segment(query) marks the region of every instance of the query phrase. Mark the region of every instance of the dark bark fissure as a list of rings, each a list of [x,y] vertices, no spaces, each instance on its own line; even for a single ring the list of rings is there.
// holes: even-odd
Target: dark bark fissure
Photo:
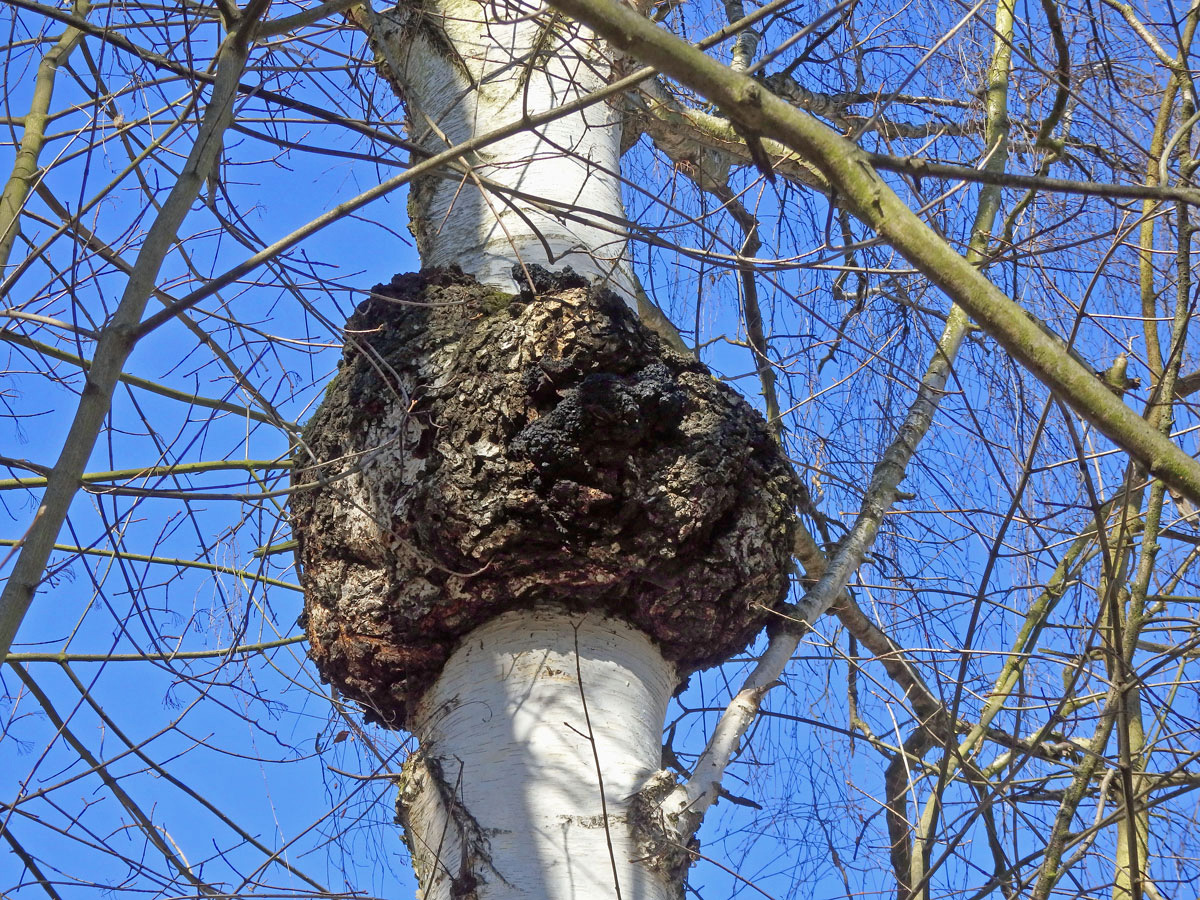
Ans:
[[[671,883],[679,886],[679,896],[682,900],[686,893],[687,875],[690,866],[698,859],[699,841],[695,835],[689,836],[687,845],[681,843],[679,831],[674,822],[667,820],[662,811],[662,804],[678,784],[677,775],[663,769],[650,779],[633,799],[630,809],[630,823],[639,842],[640,856],[648,867],[666,874]]]
[[[477,896],[476,889],[482,876],[485,881],[496,880],[507,883],[493,862],[487,833],[460,801],[462,771],[460,767],[455,781],[448,780],[442,761],[417,749],[409,755],[401,768],[396,805],[396,823],[400,825],[414,865],[425,856],[419,850],[420,835],[409,819],[408,811],[422,791],[435,790],[440,798],[442,806],[449,811],[451,824],[445,834],[436,835],[439,842],[436,857],[442,864],[450,866],[451,896],[458,900],[469,900]],[[433,880],[433,873],[417,870],[419,884],[426,885]],[[457,846],[457,853],[450,853],[451,846]]]
[[[293,514],[306,597],[305,622],[312,656],[325,676],[377,721],[400,728],[461,637],[503,611],[548,603],[605,612],[626,620],[652,637],[683,674],[724,660],[744,648],[786,590],[795,479],[760,415],[698,363],[670,350],[611,292],[590,287],[572,272],[551,273],[532,265],[533,291],[507,296],[455,271],[433,270],[397,277],[374,291],[347,323],[345,357],[321,407],[305,431],[305,457],[296,469]]]

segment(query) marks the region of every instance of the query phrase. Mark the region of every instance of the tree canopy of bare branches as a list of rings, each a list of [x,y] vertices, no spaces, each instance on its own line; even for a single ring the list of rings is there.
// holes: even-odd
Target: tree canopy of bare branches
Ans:
[[[403,897],[416,889],[394,806],[416,738],[369,722],[307,660],[289,497],[312,456],[304,431],[356,333],[344,325],[375,287],[426,263],[455,264],[510,293],[534,289],[542,267],[570,266],[622,294],[683,368],[697,361],[751,402],[796,473],[798,497],[787,601],[754,611],[767,625],[743,654],[694,676],[671,700],[662,734],[663,768],[676,774],[665,801],[685,838],[688,890],[694,896],[1158,899],[1192,894],[1200,876],[1200,356],[1195,275],[1200,125],[1193,54],[1200,3],[830,0],[552,0],[548,2],[265,0],[172,3],[5,0],[0,217],[0,575],[0,768],[10,775],[0,799],[0,893],[57,900],[126,890],[145,897]],[[491,58],[447,24],[533,34],[524,53],[503,60],[528,102],[488,108]],[[440,57],[478,95],[442,97],[413,47]],[[546,152],[575,167],[563,183],[528,177],[498,147],[526,162]],[[457,244],[468,212],[490,223],[488,241]],[[612,135],[608,156],[587,141]]]

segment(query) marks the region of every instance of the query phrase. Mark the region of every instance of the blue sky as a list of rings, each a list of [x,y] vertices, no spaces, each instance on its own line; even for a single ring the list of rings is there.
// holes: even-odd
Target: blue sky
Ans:
[[[2,672],[0,770],[10,774],[3,827],[43,862],[64,898],[119,891],[174,897],[169,866],[113,796],[124,790],[203,879],[248,892],[298,894],[308,889],[291,867],[331,891],[407,897],[414,890],[393,817],[391,784],[364,776],[394,770],[411,743],[405,735],[361,727],[357,711],[334,705],[298,642],[227,660],[22,662],[71,731],[63,734],[9,667]],[[944,699],[955,696],[963,642],[973,640],[962,697],[965,711],[977,711],[1029,601],[1089,512],[1059,412],[1051,406],[1052,432],[1037,441],[1030,487],[1003,538],[997,537],[1047,395],[984,338],[972,339],[898,507],[854,589],[860,604],[901,638]],[[20,632],[18,653],[134,654],[202,651],[297,637],[300,600],[287,541],[283,470],[261,467],[120,480],[161,496],[80,491],[59,542],[100,554],[61,551]],[[787,414],[787,446],[839,538],[929,354],[948,304],[883,246],[856,246],[853,268],[871,270],[861,308],[832,290],[845,243],[866,239],[858,225],[844,233],[823,197],[744,173],[731,182],[764,225],[760,287]],[[731,774],[730,790],[765,808],[721,804],[706,824],[693,882],[706,898],[757,895],[722,865],[775,897],[840,896],[891,891],[880,810],[882,758],[861,739],[848,737],[847,636],[828,618],[801,651]],[[306,240],[277,270],[261,271],[200,305],[192,319],[286,420],[304,422],[336,368],[341,323],[368,287],[419,265],[406,228],[405,193],[400,191]],[[185,251],[170,255],[157,285],[178,297],[245,258],[254,247],[273,240],[397,172],[402,152],[312,117],[252,97],[238,111],[242,127],[291,141],[292,150],[240,131],[227,141],[218,219],[202,199],[184,224]],[[92,63],[121,97],[102,110],[91,96],[95,78],[82,50],[59,76],[46,185],[71,209],[103,193],[83,221],[129,261],[151,216],[146,194],[162,200],[194,132],[167,133],[160,114],[118,136],[116,125],[184,98],[191,87],[92,39]],[[1053,196],[1017,225],[1021,248],[991,268],[993,280],[1065,335],[1087,301],[1078,347],[1101,365],[1142,333],[1127,281],[1137,261],[1129,246],[1136,210]],[[88,470],[98,472],[184,463],[286,459],[290,442],[279,428],[121,384]],[[23,335],[90,357],[90,330],[112,310],[125,276],[53,231],[57,217],[36,197],[26,234],[38,251],[4,303],[60,324],[21,324]],[[634,248],[645,285],[714,369],[762,405],[739,320],[735,273],[685,253]],[[957,7],[881,5],[816,49],[796,75],[813,90],[835,90],[861,78],[872,90],[913,65],[912,49],[943,33],[963,11]],[[262,55],[268,87],[403,136],[394,99],[367,68],[346,69],[362,41],[340,30]],[[8,343],[0,456],[53,463],[83,385],[78,370]],[[734,224],[643,144],[626,158],[632,216],[682,247],[726,250],[742,238]],[[167,323],[137,347],[124,370],[176,390],[254,407],[244,385],[180,322]],[[1026,734],[1054,702],[1065,655],[1094,618],[1094,567],[1067,594],[1006,726]],[[933,57],[904,90],[970,99],[989,30],[975,23]],[[744,666],[738,662],[695,679],[679,700],[678,752],[696,753]],[[1078,132],[1128,153],[1145,141],[1151,103],[1104,108],[1098,87],[1075,112]],[[859,671],[860,712],[882,740],[899,742],[912,718],[878,664]],[[1013,113],[1027,123],[1045,111],[1048,43],[1026,32]],[[954,242],[964,235],[979,189],[926,184],[923,200],[947,191],[928,216]],[[938,888],[954,893],[986,882],[987,847],[977,823]],[[7,62],[5,116],[26,108],[40,44],[21,44]],[[1169,696],[1182,717],[1162,722],[1183,744],[1195,704],[1189,668],[1174,688],[1165,674],[1147,697],[1156,712]],[[0,491],[1,536],[18,540],[30,523],[38,492],[11,488]],[[1125,468],[1103,440],[1081,429],[1094,475],[1107,496]],[[1044,808],[1003,819],[1012,856],[1035,850]],[[0,853],[0,890],[37,897],[17,855]],[[155,49],[182,35],[146,12],[130,38]],[[928,154],[974,165],[978,142],[939,139]],[[153,138],[166,140],[139,182],[124,167]],[[1070,176],[1123,179],[1080,151]],[[8,10],[18,42],[43,26],[38,14]],[[1150,67],[1130,41],[1120,59],[1131,84]],[[776,40],[813,15],[803,4],[771,25]],[[903,113],[956,123],[970,116],[918,103]],[[975,808],[968,788],[948,794],[947,822]],[[215,27],[202,24],[190,38],[196,55],[211,50]],[[1103,862],[1079,872],[1080,894],[1105,877]],[[717,8],[689,20],[696,35],[720,24]],[[1026,146],[1014,151],[1013,169],[1030,171],[1039,157]],[[1085,61],[1090,32],[1081,18],[1070,33]],[[71,744],[77,738],[104,767],[105,781]],[[847,46],[869,46],[857,74]],[[1195,593],[1193,571],[1176,593]],[[1146,374],[1134,346],[1133,374]],[[5,478],[31,475],[13,464]],[[1179,622],[1194,615],[1180,600]]]

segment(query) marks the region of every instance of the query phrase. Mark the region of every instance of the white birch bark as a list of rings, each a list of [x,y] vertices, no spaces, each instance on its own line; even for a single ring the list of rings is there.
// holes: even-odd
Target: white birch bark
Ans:
[[[472,168],[464,175],[424,179],[411,190],[410,215],[422,262],[428,266],[459,265],[482,282],[512,291],[512,267],[518,261],[558,268],[566,264],[587,277],[608,280],[626,299],[634,296],[626,260],[626,236],[619,184],[620,126],[615,109],[602,103],[490,146],[466,161]],[[428,0],[419,7],[404,7],[376,20],[372,32],[408,106],[412,140],[434,153],[501,124],[556,107],[604,85],[610,66],[591,34],[551,12],[534,17],[535,8],[513,0],[483,3],[472,0]],[[536,204],[479,187],[491,183],[535,196],[544,202]]]
[[[602,900],[664,900],[679,896],[680,887],[668,873],[655,869],[660,856],[641,842],[630,821],[638,815],[630,805],[638,791],[660,769],[662,721],[679,678],[644,634],[614,619],[547,608],[506,614],[472,632],[455,652],[419,707],[414,728],[422,749],[405,763],[401,797],[401,812],[424,900],[470,896],[482,900]]]

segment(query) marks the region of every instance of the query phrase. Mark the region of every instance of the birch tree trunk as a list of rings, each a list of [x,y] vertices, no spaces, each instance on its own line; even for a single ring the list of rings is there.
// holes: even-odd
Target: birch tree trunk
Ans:
[[[398,805],[424,898],[665,898],[682,895],[669,872],[655,870],[636,848],[629,806],[661,762],[661,730],[667,703],[678,682],[674,669],[644,635],[617,620],[544,609],[536,613],[511,613],[477,629],[457,650],[421,703],[412,726],[422,748],[408,760]],[[472,170],[458,178],[432,176],[412,188],[408,212],[424,266],[458,266],[484,283],[512,290],[514,264],[567,265],[585,277],[607,281],[627,299],[634,294],[625,261],[624,215],[618,178],[620,127],[612,107],[602,103],[486,148],[466,161]],[[408,106],[412,139],[434,153],[498,125],[561,105],[604,84],[607,65],[597,46],[561,20],[535,20],[518,4],[485,5],[469,0],[436,0],[409,12],[398,28],[377,31]],[[536,205],[485,185],[535,195],[545,202]]]
[[[468,158],[469,173],[422,179],[412,188],[409,212],[421,259],[426,266],[458,265],[484,283],[511,289],[513,264],[568,265],[584,276],[609,281],[628,298],[633,290],[625,259],[627,235],[619,181],[620,125],[613,107],[601,103],[489,146]],[[407,105],[412,140],[434,154],[486,130],[554,108],[595,90],[606,82],[610,66],[594,37],[557,14],[534,16],[537,8],[512,0],[484,4],[474,0],[433,0],[373,17],[376,52],[383,59]]]
[[[758,414],[694,360],[672,352],[634,318],[619,181],[620,124],[612,108],[599,102],[486,147],[460,169],[414,182],[409,209],[425,273],[380,285],[351,321],[343,369],[305,435],[317,479],[301,471],[293,507],[304,573],[310,654],[328,677],[378,721],[413,731],[421,746],[405,764],[398,806],[424,899],[681,898],[699,812],[664,804],[677,782],[660,770],[665,709],[682,677],[742,650],[786,591],[795,475]],[[607,84],[610,67],[598,42],[556,14],[470,0],[441,0],[383,15],[361,6],[376,53],[408,107],[412,139],[430,154],[569,102]]]
[[[425,900],[445,898],[596,898],[608,896],[662,900],[683,893],[637,853],[628,810],[640,787],[661,765],[661,730],[667,703],[677,684],[674,669],[644,635],[615,620],[544,610],[535,615],[512,613],[481,627],[458,649],[422,702],[413,727],[422,748],[408,760],[398,806]],[[412,186],[408,214],[424,266],[458,266],[484,283],[512,290],[514,264],[568,265],[585,277],[610,282],[626,299],[634,296],[625,265],[624,214],[618,181],[620,128],[612,107],[602,103],[495,144],[465,161],[472,169],[460,179],[431,176]],[[561,20],[534,20],[519,3],[482,4],[473,0],[434,0],[409,13],[392,59],[408,106],[412,139],[433,153],[526,114],[552,109],[602,85],[607,65],[597,46]],[[538,196],[544,205],[482,189],[487,184]]]

